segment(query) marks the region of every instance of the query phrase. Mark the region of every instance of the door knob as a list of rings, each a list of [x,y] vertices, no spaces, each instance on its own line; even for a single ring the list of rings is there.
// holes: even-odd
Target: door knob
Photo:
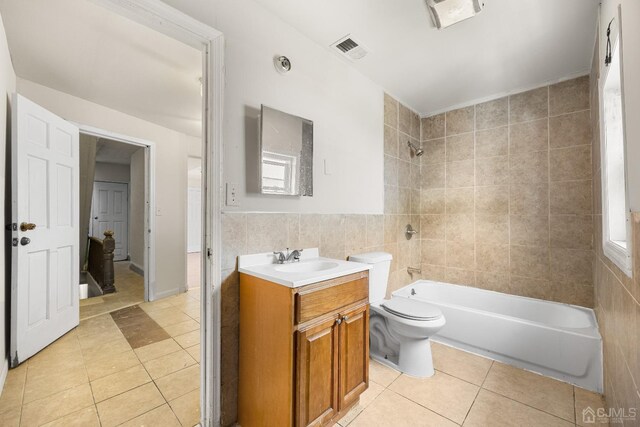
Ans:
[[[32,230],[36,228],[36,224],[32,223],[30,223],[22,222],[20,225],[20,230],[24,232],[27,231]]]
[[[23,245],[24,246],[29,244],[30,243],[30,239],[26,237],[22,237],[20,241],[21,245]]]
[[[342,323],[342,318],[338,318],[337,320],[336,318],[336,324],[339,325]]]
[[[99,220],[98,219],[97,215],[96,217],[94,217],[95,220]]]

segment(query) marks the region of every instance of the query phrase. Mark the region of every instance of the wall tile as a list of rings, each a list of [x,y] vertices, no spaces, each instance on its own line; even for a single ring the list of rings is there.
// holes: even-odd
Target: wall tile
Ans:
[[[421,119],[421,140],[429,140],[433,139],[442,138],[445,136],[445,113]]]
[[[293,248],[304,249],[300,244],[300,214],[287,214],[286,218],[288,225],[288,234],[287,245],[289,248]]]
[[[384,215],[366,215],[366,247],[372,247],[379,246],[384,244]]]
[[[419,189],[411,189],[411,212],[409,212],[413,215],[420,215],[421,213],[421,194]]]
[[[493,157],[477,159],[475,165],[476,169],[475,176],[475,183],[477,186],[504,185],[509,183],[509,160],[508,156],[501,156],[497,157]]]
[[[304,248],[320,248],[320,224],[322,215],[314,214],[302,214],[300,216],[299,245]]]
[[[509,273],[500,273],[485,271],[476,271],[475,280],[475,285],[476,287],[497,292],[510,293],[509,278]]]
[[[474,133],[468,133],[446,137],[446,162],[474,159]]]
[[[591,163],[591,146],[581,146],[558,149],[550,150],[550,181],[577,180],[590,179],[592,174]]]
[[[397,210],[398,214],[411,214],[411,190],[408,188],[404,188],[402,187],[398,189],[398,208]]]
[[[423,214],[445,214],[445,188],[433,189],[423,188],[421,191],[421,205],[420,212]]]
[[[532,152],[537,151],[548,151],[549,145],[548,118],[538,120],[514,124],[509,127],[509,149],[511,154]]]
[[[548,88],[545,87],[540,88],[517,94],[509,97],[510,115],[510,123],[516,123],[534,120],[546,117],[548,114]]]
[[[456,215],[446,214],[446,241],[455,241],[473,243],[475,239],[474,224],[474,218],[473,214],[466,214]]]
[[[287,247],[288,235],[288,226],[287,222],[283,221],[281,214],[273,214],[262,213],[258,214],[247,214],[247,254],[267,252],[283,250]]]
[[[420,125],[421,123],[420,118],[418,114],[414,112],[412,112],[411,117],[411,131],[410,133],[411,137],[417,139],[419,142],[421,138],[421,134]]]
[[[529,277],[548,280],[550,268],[549,265],[549,247],[519,246],[511,245],[510,252],[510,271],[512,275],[524,277]]]
[[[475,254],[474,243],[455,241],[446,240],[446,259],[447,267],[450,267],[473,271],[475,266]]]
[[[448,162],[446,165],[446,188],[472,187],[474,184],[474,160],[463,160],[465,161]]]
[[[397,215],[384,215],[384,241],[385,245],[389,243],[393,243],[397,242],[397,227],[398,229]]]
[[[592,209],[591,188],[591,180],[585,180],[583,181],[553,182],[550,186],[550,214],[590,214]]]
[[[412,187],[411,178],[411,163],[405,161],[399,160],[397,164],[398,170],[398,186],[403,187]]]
[[[446,112],[446,136],[474,131],[474,107],[472,106]]]
[[[230,214],[226,213],[222,215],[222,269],[236,268],[237,264],[237,256],[247,253],[247,223],[245,214]]]
[[[421,180],[423,189],[444,188],[445,186],[445,163],[439,164],[432,164],[421,167]]]
[[[439,139],[423,141],[422,146],[424,153],[422,157],[422,164],[441,163],[445,162],[445,141],[444,137]]]
[[[552,286],[550,280],[545,279],[517,276],[512,274],[510,280],[510,288],[512,294],[542,299],[548,299],[552,291]]]
[[[551,267],[551,281],[561,283],[575,283],[585,285],[591,285],[593,281],[593,274],[592,270],[593,264],[593,252],[589,250],[579,250],[559,248],[552,248],[550,257]]]
[[[474,213],[474,188],[459,188],[451,189],[446,189],[446,214],[453,214]]]
[[[445,215],[422,215],[421,218],[420,226],[422,238],[427,239],[437,239],[441,240],[445,239],[445,232],[446,228]]]
[[[541,216],[525,215],[527,216],[510,215],[510,243],[514,245],[543,246],[549,246],[549,219],[548,215]]]
[[[396,157],[398,156],[398,133],[396,128],[386,125],[384,127],[384,153],[391,156]]]
[[[549,184],[545,183],[531,184],[512,184],[509,189],[510,193],[510,210],[512,214],[521,215],[539,215],[548,214],[549,210]]]
[[[478,130],[494,128],[501,126],[507,125],[508,121],[508,98],[504,97],[496,100],[490,101],[476,105],[476,124],[475,128]]]
[[[399,131],[408,135],[411,135],[411,131],[412,111],[401,103],[398,104],[399,109],[398,120],[398,129]]]
[[[398,146],[399,153],[398,155],[399,159],[419,165],[421,162],[421,157],[415,156],[414,152],[409,148],[408,144],[409,140],[413,145],[417,147],[421,145],[418,139],[409,137],[409,136],[399,132],[399,148]]]
[[[421,251],[422,264],[439,265],[446,266],[446,252],[445,250],[446,244],[445,240],[434,240],[424,239],[420,241],[422,246]]]
[[[394,186],[389,186],[385,185],[384,190],[384,214],[396,214],[398,211],[398,202],[399,194],[398,187]]]
[[[551,247],[577,249],[591,249],[593,237],[593,220],[591,215],[551,215],[550,220]]]
[[[428,280],[446,282],[445,270],[445,266],[422,264],[421,269],[422,267],[422,275],[423,279]]]
[[[410,185],[409,185],[411,188],[419,191],[421,187],[421,166],[419,165],[411,164],[410,167]]]
[[[548,154],[547,150],[536,152],[510,155],[509,160],[510,179],[512,183],[530,183],[549,182]]]
[[[390,269],[391,272],[394,272],[398,270],[398,245],[395,241],[394,243],[386,243],[384,246],[384,252],[391,254],[392,258]]]
[[[573,79],[555,84],[549,87],[549,107],[551,116],[583,110],[589,109],[589,76],[584,76],[579,78]]]
[[[508,154],[508,143],[509,145],[508,136],[509,128],[506,126],[497,128],[475,132],[476,146],[476,150],[475,154],[477,158],[500,156]]]
[[[332,254],[342,254],[341,259],[345,257],[345,215],[322,215],[320,222],[320,253],[328,257]]]
[[[453,284],[469,286],[475,286],[475,272],[472,270],[468,270],[456,268],[447,267],[445,270],[445,282]]]
[[[509,213],[509,186],[489,186],[487,187],[475,187],[475,210],[476,214],[500,215]]]
[[[590,124],[590,111],[585,111],[553,117],[549,119],[549,135],[551,148],[559,148],[578,145],[591,145],[592,135]]]
[[[475,214],[475,227],[476,243],[495,244],[509,244],[509,219],[508,215]]]
[[[386,155],[384,157],[384,184],[390,186],[398,186],[398,164],[399,160],[397,158]]]
[[[364,215],[346,215],[345,220],[345,243],[347,254],[355,253],[355,251],[361,252],[367,245],[367,217]]]
[[[508,273],[509,271],[509,245],[501,245],[479,244],[476,247],[476,270],[482,271]]]
[[[384,98],[384,123],[394,128],[398,128],[398,102],[393,98],[389,95],[385,93]]]

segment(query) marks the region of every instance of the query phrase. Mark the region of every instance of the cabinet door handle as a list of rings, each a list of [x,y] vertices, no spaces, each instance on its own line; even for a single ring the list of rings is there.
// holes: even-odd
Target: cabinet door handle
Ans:
[[[338,318],[337,320],[336,318],[336,324],[339,325],[341,324],[343,320],[342,318]]]
[[[346,316],[343,316],[342,321],[346,322],[348,319],[349,318],[348,315],[344,315]]]

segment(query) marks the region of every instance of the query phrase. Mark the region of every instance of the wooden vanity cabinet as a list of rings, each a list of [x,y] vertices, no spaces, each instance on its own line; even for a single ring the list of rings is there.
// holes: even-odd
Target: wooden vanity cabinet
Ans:
[[[368,271],[292,289],[241,273],[240,286],[240,329],[238,421],[242,427],[265,426],[321,426],[333,423],[345,414],[359,399],[360,394],[368,388],[369,330]]]

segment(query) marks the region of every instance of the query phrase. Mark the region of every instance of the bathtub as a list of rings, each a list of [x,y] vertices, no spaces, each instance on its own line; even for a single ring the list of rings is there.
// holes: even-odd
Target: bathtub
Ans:
[[[577,306],[517,296],[470,287],[425,280],[420,280],[393,292],[394,296],[417,299],[436,305],[441,309],[446,319],[446,324],[431,340],[570,383],[600,393],[603,387],[602,342],[593,310]]]

